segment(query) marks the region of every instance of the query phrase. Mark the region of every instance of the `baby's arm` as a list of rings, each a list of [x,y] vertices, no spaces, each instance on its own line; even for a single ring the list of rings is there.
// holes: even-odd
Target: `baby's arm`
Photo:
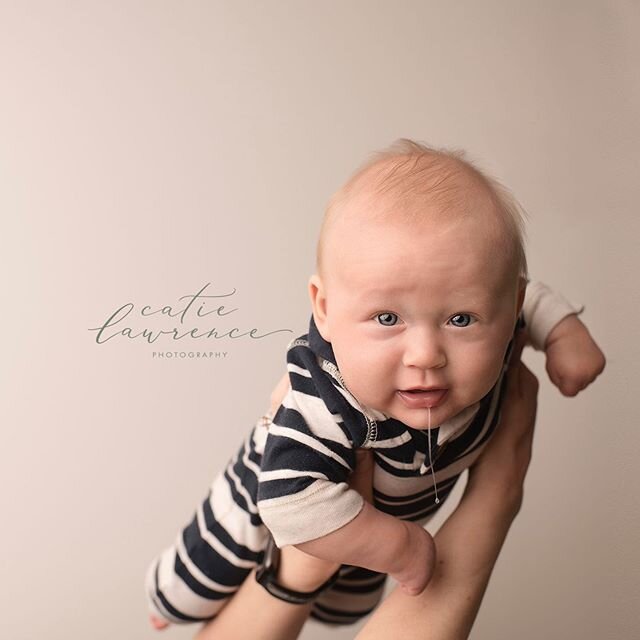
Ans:
[[[574,396],[594,381],[596,377],[602,373],[605,367],[606,361],[604,354],[592,337],[587,328],[575,315],[569,315],[556,325],[550,333],[545,345],[546,363],[546,369],[550,379],[565,396]]]
[[[529,282],[526,289],[522,311],[527,327],[529,342],[535,350],[544,351],[548,339],[552,331],[562,320],[570,315],[580,315],[584,310],[584,306],[580,307],[575,306],[560,294],[547,285],[541,282]]]
[[[258,509],[264,524],[269,528],[278,547],[292,545],[309,554],[336,563],[362,567],[389,574],[400,583],[408,594],[418,594],[423,590],[431,576],[435,560],[433,540],[427,531],[418,524],[401,520],[377,510],[346,485],[355,466],[354,444],[343,429],[343,424],[309,388],[309,378],[294,378],[295,384],[305,385],[295,392],[290,388],[275,415],[265,444],[258,489]],[[288,385],[284,379],[281,386],[283,394]],[[321,434],[316,440],[310,433]]]
[[[435,556],[432,537],[420,526],[410,522],[401,520],[377,510],[371,505],[372,495],[354,519],[335,531],[310,541],[294,545],[299,549],[311,555],[337,563],[364,567],[392,575],[399,583],[404,584],[411,581],[412,577],[403,575],[401,571],[421,554],[425,556],[422,561],[416,562],[414,568],[425,567],[429,574]],[[285,374],[271,395],[270,415],[274,416],[290,388],[289,376]],[[312,591],[317,585],[309,584],[307,590]],[[370,535],[372,531],[376,532],[375,536]]]
[[[590,384],[604,369],[606,362],[604,355],[590,334],[587,328],[578,317],[584,310],[584,306],[580,308],[575,307],[562,296],[543,283],[535,282],[528,285],[522,312],[524,316],[530,341],[535,350],[544,350],[546,357],[546,369],[553,384],[566,396],[573,396]]]
[[[435,545],[431,536],[424,528],[412,522],[404,521],[380,511],[365,501],[362,510],[353,520],[335,531],[314,540],[294,545],[299,549],[316,557],[340,563],[366,568],[391,575],[408,595],[417,595],[423,591],[432,576],[435,564]]]

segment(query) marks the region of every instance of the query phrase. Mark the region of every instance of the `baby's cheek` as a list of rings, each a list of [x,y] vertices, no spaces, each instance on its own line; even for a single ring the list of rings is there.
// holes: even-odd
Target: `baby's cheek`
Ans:
[[[366,403],[380,394],[380,376],[376,375],[380,370],[379,366],[373,359],[364,359],[361,357],[356,359],[346,361],[340,369],[343,378],[347,387],[357,398]]]
[[[488,393],[497,381],[502,369],[502,363],[498,361],[492,362],[482,361],[470,361],[466,367],[460,372],[460,376],[458,381],[461,387],[461,391],[466,392],[469,401],[472,402],[478,401]]]

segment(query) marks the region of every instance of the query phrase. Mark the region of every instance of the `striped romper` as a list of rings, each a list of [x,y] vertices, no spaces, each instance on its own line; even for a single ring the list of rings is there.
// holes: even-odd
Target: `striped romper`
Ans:
[[[335,531],[357,516],[363,505],[363,498],[346,484],[355,466],[355,451],[359,448],[372,448],[375,460],[373,490],[375,508],[394,516],[423,524],[428,522],[450,493],[459,477],[478,457],[498,423],[507,367],[514,341],[509,342],[499,378],[485,397],[438,427],[423,432],[360,404],[344,386],[331,345],[321,337],[311,316],[308,333],[291,341],[287,347],[287,366],[291,388],[273,418],[262,416],[249,432],[241,448],[216,478],[190,523],[178,535],[175,543],[154,560],[147,571],[146,590],[152,614],[178,624],[212,619],[236,592],[251,570],[261,563],[270,531],[278,547],[305,542]],[[311,616],[328,624],[351,624],[371,612],[382,598],[387,575],[343,564],[338,581],[316,599]],[[563,316],[577,312],[556,293],[555,320],[549,322],[549,307],[540,318],[528,316],[526,304],[515,328],[527,325],[533,335],[532,319],[550,330]]]

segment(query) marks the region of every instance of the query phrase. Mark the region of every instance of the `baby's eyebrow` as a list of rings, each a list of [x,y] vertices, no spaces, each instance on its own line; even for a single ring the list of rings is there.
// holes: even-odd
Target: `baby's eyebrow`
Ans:
[[[407,286],[396,285],[386,286],[375,285],[377,286],[369,287],[363,286],[356,289],[359,293],[369,296],[374,296],[378,295],[382,296],[391,294],[396,293],[400,293],[406,291],[411,288]]]
[[[448,296],[457,298],[460,302],[469,301],[475,304],[491,304],[499,297],[496,293],[487,288],[457,292],[451,292]],[[383,286],[377,286],[369,287],[356,287],[355,290],[358,294],[369,297],[380,296],[388,296],[394,294],[413,291],[412,287],[399,285]]]

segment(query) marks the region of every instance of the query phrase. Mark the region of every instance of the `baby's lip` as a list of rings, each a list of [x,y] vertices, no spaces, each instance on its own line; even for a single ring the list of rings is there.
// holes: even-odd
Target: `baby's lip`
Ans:
[[[448,392],[448,388],[426,387],[412,387],[414,388],[403,390],[398,390],[397,393],[406,406],[413,409],[426,408],[433,408],[441,404]]]

